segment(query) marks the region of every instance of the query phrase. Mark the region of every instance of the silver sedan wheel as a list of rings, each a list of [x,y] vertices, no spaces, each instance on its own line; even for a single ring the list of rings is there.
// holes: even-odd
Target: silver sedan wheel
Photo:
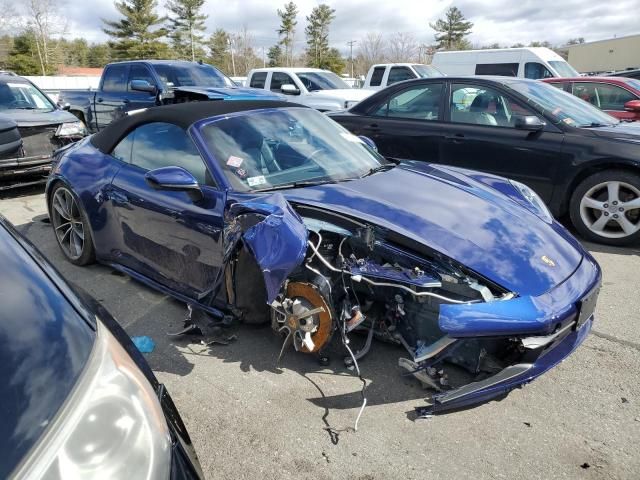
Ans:
[[[594,186],[585,193],[580,203],[580,215],[583,222],[594,234],[608,238],[624,238],[634,234],[640,230],[640,190],[626,182],[616,181],[607,181]]]
[[[52,202],[52,216],[51,221],[54,228],[57,240],[64,253],[71,259],[76,260],[81,256],[84,250],[84,229],[82,220],[78,206],[73,196],[69,190],[61,186],[55,191]]]

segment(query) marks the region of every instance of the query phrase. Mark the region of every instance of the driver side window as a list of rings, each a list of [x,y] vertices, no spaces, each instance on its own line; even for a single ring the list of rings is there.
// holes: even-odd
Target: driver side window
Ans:
[[[190,172],[201,185],[213,185],[214,183],[195,145],[183,129],[175,125],[161,122],[153,122],[139,127],[122,139],[112,152],[112,156],[120,160],[137,166],[145,170],[151,170],[162,167],[173,166],[181,167]]]
[[[443,87],[443,83],[432,83],[425,85],[419,85],[408,88],[396,93],[386,102],[375,110],[372,115],[400,118],[405,118],[425,120],[438,120],[441,100],[441,95]]]
[[[453,83],[452,87],[450,108],[451,122],[477,125],[501,127],[515,127],[515,116],[521,116],[536,115],[530,110],[523,107],[506,95],[495,89],[479,85]]]

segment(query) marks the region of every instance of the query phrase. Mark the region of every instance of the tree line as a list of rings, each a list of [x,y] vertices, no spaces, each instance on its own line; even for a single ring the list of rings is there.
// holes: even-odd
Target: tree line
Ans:
[[[0,0],[0,7],[5,14],[0,21],[0,51],[0,67],[24,75],[47,75],[57,73],[59,66],[102,67],[111,61],[135,59],[167,59],[200,60],[214,65],[229,75],[245,76],[252,68],[264,66],[304,66],[328,69],[341,74],[349,63],[356,74],[365,74],[371,64],[386,62],[410,62],[429,63],[434,51],[473,48],[468,38],[473,26],[456,6],[449,8],[444,17],[429,25],[435,32],[435,42],[431,44],[420,44],[409,34],[399,32],[384,37],[376,32],[367,33],[363,38],[350,42],[351,46],[355,45],[355,55],[345,59],[338,49],[330,46],[329,36],[331,24],[336,16],[336,10],[325,4],[319,4],[305,17],[306,23],[303,31],[305,47],[297,52],[295,48],[299,25],[299,8],[292,0],[275,11],[281,23],[276,31],[277,41],[269,48],[257,48],[253,35],[245,24],[239,32],[229,32],[220,28],[207,35],[205,23],[209,16],[202,11],[206,0],[165,0],[166,15],[158,14],[158,0],[115,0],[115,6],[120,18],[103,19],[103,30],[110,39],[102,43],[90,43],[83,39],[67,39],[68,28],[55,0],[26,0],[17,12],[11,0]],[[546,42],[532,42],[530,46],[551,46]],[[576,43],[585,42],[581,38],[569,40]],[[496,44],[487,46],[495,49],[501,46]]]

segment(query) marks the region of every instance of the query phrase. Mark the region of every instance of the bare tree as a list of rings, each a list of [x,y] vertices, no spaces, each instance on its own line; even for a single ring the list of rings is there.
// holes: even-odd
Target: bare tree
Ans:
[[[247,25],[243,25],[241,31],[233,35],[231,40],[233,45],[236,66],[238,67],[238,75],[245,75],[252,69],[262,64],[262,60],[255,54],[254,39],[252,35],[251,35]]]
[[[389,39],[387,52],[388,60],[392,62],[411,62],[417,59],[419,51],[418,45],[414,37],[406,33],[399,32],[392,35]]]
[[[26,7],[27,21],[27,28],[33,33],[38,57],[42,72],[42,75],[46,75],[51,65],[50,58],[52,55],[53,50],[50,45],[52,38],[57,35],[63,35],[66,31],[66,21],[59,13],[60,2],[56,0],[29,0]]]
[[[371,66],[377,63],[381,63],[385,61],[385,49],[382,34],[375,32],[367,32],[365,36],[358,41],[358,51],[355,60],[354,70],[358,74],[365,74]]]

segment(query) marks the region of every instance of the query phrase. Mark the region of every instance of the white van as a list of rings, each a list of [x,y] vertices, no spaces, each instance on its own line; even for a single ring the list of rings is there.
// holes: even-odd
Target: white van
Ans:
[[[555,77],[578,77],[579,73],[560,56],[548,48],[539,47],[492,49],[436,52],[431,64],[447,75],[490,75],[509,76],[536,79]]]

